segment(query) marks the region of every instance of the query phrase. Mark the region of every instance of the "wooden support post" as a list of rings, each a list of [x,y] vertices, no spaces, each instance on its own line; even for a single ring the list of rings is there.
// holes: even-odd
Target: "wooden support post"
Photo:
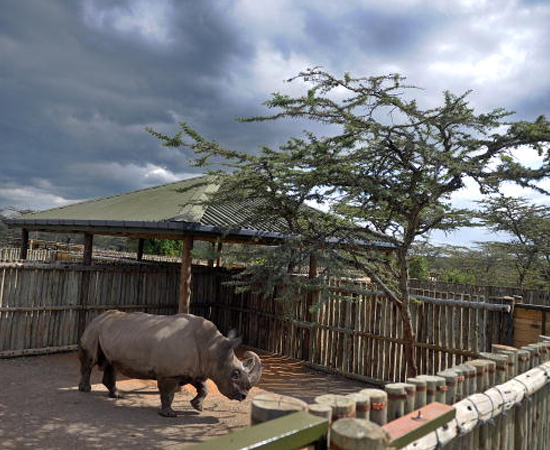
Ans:
[[[310,356],[310,352],[312,344],[312,337],[310,328],[305,328],[303,332],[302,351],[302,359],[309,362]],[[310,307],[317,301],[317,292],[310,290],[307,294],[306,303],[306,307],[304,319],[307,323],[312,322],[313,317],[310,311]],[[317,252],[311,252],[310,255],[308,279],[313,280],[317,277],[318,271],[318,267]]]
[[[218,256],[216,260],[216,267],[221,267],[221,253],[223,246],[222,242],[218,242],[217,249]]]
[[[86,270],[81,272],[81,278],[79,298],[79,305],[83,307],[87,306],[89,302],[89,293],[91,272]],[[83,266],[91,266],[92,262],[93,246],[93,234],[85,233],[84,238]],[[88,312],[84,307],[79,313],[78,332],[81,337],[87,324],[87,318]]]
[[[144,247],[145,240],[144,238],[140,238],[138,239],[137,258],[135,258],[139,261],[142,261],[143,259]]]
[[[191,251],[193,247],[193,236],[186,236],[183,242],[181,267],[180,278],[180,291],[178,312],[188,314],[190,311],[191,291],[192,281],[192,266]]]
[[[84,241],[85,239],[84,245],[83,264],[86,266],[90,266],[92,262],[93,244],[93,234],[88,233],[84,233]]]
[[[26,260],[28,256],[29,238],[29,232],[26,228],[22,228],[21,233],[21,242],[20,259],[22,260]]]
[[[213,255],[215,251],[215,242],[211,242],[210,245],[211,247],[212,257],[208,259],[208,266],[209,268],[213,268],[214,266],[214,260]]]

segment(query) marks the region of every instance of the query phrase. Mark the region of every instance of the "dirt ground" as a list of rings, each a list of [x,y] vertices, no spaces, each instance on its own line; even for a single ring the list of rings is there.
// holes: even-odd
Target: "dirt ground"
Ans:
[[[110,399],[101,381],[101,373],[95,368],[92,373],[92,393],[78,392],[79,365],[76,353],[0,360],[0,449],[82,450],[87,449],[151,449],[174,450],[248,426],[252,398],[261,393],[270,392],[297,397],[311,403],[315,396],[330,392],[346,394],[369,386],[362,383],[309,370],[300,363],[282,357],[260,353],[264,368],[260,384],[251,390],[247,399],[241,403],[229,400],[221,395],[214,384],[210,382],[210,392],[204,403],[204,409],[200,414],[188,404],[195,394],[194,388],[187,386],[176,395],[173,406],[180,414],[175,418],[164,418],[157,414],[160,401],[155,382],[121,378],[118,383],[123,399]]]

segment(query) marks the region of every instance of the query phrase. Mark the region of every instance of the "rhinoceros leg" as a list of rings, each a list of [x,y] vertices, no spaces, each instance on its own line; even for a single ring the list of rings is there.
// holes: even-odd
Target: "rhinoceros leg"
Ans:
[[[79,390],[83,392],[91,392],[90,376],[94,363],[93,359],[90,356],[83,348],[79,346],[79,353],[80,367],[81,379],[79,385]]]
[[[204,410],[202,404],[204,399],[208,393],[208,387],[205,380],[200,379],[191,383],[197,391],[197,395],[191,400],[191,404],[196,410],[200,411]]]
[[[158,387],[160,392],[161,402],[161,408],[159,412],[160,415],[166,417],[176,417],[177,413],[171,407],[176,390],[179,388],[179,382],[176,380],[168,378],[158,379]]]
[[[121,397],[118,393],[116,386],[116,371],[114,367],[110,364],[106,364],[104,368],[104,372],[102,380],[102,383],[106,386],[109,391],[109,397],[114,398],[119,398]]]

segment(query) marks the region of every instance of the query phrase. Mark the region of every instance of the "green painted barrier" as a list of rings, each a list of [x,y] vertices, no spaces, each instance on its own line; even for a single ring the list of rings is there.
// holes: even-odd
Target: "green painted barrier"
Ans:
[[[298,412],[244,429],[188,447],[189,450],[251,450],[255,449],[270,450],[292,450],[313,444],[319,449],[326,448],[326,437],[329,425],[327,420],[304,412]]]

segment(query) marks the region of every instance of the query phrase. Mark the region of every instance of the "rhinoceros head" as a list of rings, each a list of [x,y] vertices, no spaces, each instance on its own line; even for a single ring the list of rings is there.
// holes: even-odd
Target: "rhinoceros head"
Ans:
[[[240,345],[243,339],[235,337],[234,333],[230,332],[227,338],[221,343],[221,347],[219,348],[218,373],[215,381],[220,392],[228,398],[241,401],[245,399],[249,390],[259,382],[262,370],[261,360],[256,353],[249,351],[245,352],[243,361],[238,360],[233,350]]]

